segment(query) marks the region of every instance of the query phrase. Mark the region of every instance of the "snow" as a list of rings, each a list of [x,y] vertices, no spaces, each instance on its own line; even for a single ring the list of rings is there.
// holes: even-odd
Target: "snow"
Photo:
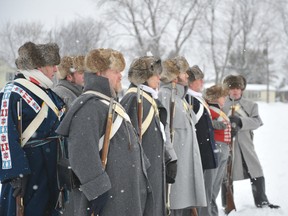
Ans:
[[[288,153],[288,132],[287,128],[288,118],[288,104],[278,102],[268,104],[264,102],[258,102],[260,115],[265,125],[254,131],[255,135],[255,147],[264,171],[266,182],[266,190],[269,201],[274,204],[280,205],[281,209],[271,209],[267,208],[261,209],[256,208],[253,202],[252,192],[249,180],[245,180],[234,182],[234,198],[237,211],[229,213],[229,216],[288,216],[288,189],[287,185],[288,175],[286,168],[288,161],[287,157]],[[223,216],[225,215],[221,208],[220,194],[217,200],[219,211],[219,216]]]

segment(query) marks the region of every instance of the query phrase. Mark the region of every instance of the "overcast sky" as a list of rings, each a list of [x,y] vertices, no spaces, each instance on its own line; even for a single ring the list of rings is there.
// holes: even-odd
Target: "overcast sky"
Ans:
[[[71,21],[78,18],[89,17],[96,17],[96,4],[91,0],[0,0],[0,25],[2,25],[8,21],[15,22],[21,21],[25,22],[29,22],[33,21],[40,22],[49,28],[53,27],[64,22]]]

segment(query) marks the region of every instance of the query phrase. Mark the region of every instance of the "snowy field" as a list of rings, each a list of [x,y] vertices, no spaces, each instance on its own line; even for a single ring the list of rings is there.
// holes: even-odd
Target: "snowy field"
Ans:
[[[286,167],[288,164],[288,104],[280,103],[272,103],[268,104],[259,102],[259,112],[264,124],[262,127],[255,131],[255,144],[257,152],[263,167],[266,180],[266,189],[268,198],[270,202],[281,206],[281,208],[276,210],[267,208],[263,209],[259,209],[254,206],[251,188],[249,180],[246,180],[234,182],[234,197],[237,210],[236,212],[232,212],[228,215],[231,216],[288,216],[288,172]],[[225,216],[224,212],[220,209],[219,216]],[[217,198],[218,206],[221,206],[219,197]]]
[[[263,168],[266,182],[266,192],[270,202],[281,206],[279,210],[266,208],[264,209],[257,209],[254,204],[251,190],[250,181],[246,180],[234,182],[234,198],[237,211],[229,213],[229,216],[275,216],[282,215],[288,216],[288,173],[287,169],[288,159],[288,104],[280,103],[272,103],[270,104],[259,102],[259,112],[264,124],[263,126],[254,131],[255,145],[259,158]],[[219,216],[225,216],[224,212],[220,210]],[[217,200],[219,208],[221,201],[219,196]]]

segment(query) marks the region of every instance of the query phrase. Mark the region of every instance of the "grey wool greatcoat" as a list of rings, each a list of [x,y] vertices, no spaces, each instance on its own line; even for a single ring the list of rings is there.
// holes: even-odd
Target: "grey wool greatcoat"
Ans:
[[[206,206],[206,199],[202,166],[201,159],[194,124],[191,119],[192,112],[184,98],[186,92],[184,86],[178,84],[176,85],[175,106],[175,114],[173,122],[174,134],[173,146],[177,156],[177,173],[175,183],[171,185],[170,198],[170,208],[173,210],[189,208],[200,206]],[[168,112],[167,121],[165,131],[167,131],[167,137],[170,137],[169,133],[170,121],[171,87],[171,83],[161,85],[159,92],[159,99]]]
[[[165,205],[165,181],[164,146],[164,142],[161,131],[160,124],[160,119],[158,114],[157,116],[157,111],[155,110],[152,120],[150,124],[145,132],[142,137],[142,145],[144,152],[148,159],[151,165],[147,171],[148,177],[153,193],[153,206],[146,206],[146,209],[154,209],[154,216],[166,216]],[[137,112],[138,114],[137,101],[137,93],[132,92],[130,93],[126,93],[121,100],[121,104],[126,110],[130,117],[132,123],[139,135],[139,130]],[[151,103],[143,96],[142,104],[143,112],[142,123],[147,117],[151,107],[154,111],[154,109]],[[157,108],[157,103],[148,92],[146,92],[150,97],[150,99],[155,101],[156,109],[160,108],[160,114],[165,120],[164,125],[166,122],[167,113],[164,107],[160,105],[160,101]],[[137,88],[135,85],[131,85],[132,88]]]
[[[65,103],[68,109],[71,107],[71,103],[79,96],[81,95],[82,91],[82,86],[77,85],[66,80],[59,80],[55,87],[52,89],[57,95],[61,97],[61,98]]]
[[[64,80],[61,79],[52,90],[59,96],[61,97],[61,98],[65,103],[66,109],[66,113],[70,108],[72,103],[77,97],[81,95],[83,88],[83,87],[74,83],[72,83],[64,79]],[[62,216],[73,216],[74,212],[73,202],[74,194],[79,192],[72,190],[74,191],[68,192],[69,194],[69,198],[65,204],[65,212],[64,210]],[[65,140],[65,150],[67,151],[67,143]],[[68,156],[67,152],[66,152],[65,152],[67,157]]]
[[[253,131],[263,125],[263,124],[258,112],[258,104],[252,101],[246,99],[242,97],[241,99],[234,102],[236,107],[235,111],[235,115],[240,116],[242,123],[242,128],[238,132],[235,138],[234,147],[234,152],[233,175],[233,180],[241,180],[249,178],[243,166],[244,161],[248,167],[248,171],[251,177],[251,178],[255,178],[263,176],[263,171],[260,162],[256,153],[253,141]],[[226,102],[222,110],[229,116],[231,115],[231,111],[232,101],[230,98],[227,98]]]
[[[143,152],[134,129],[131,123],[123,119],[122,123],[117,131],[110,141],[107,166],[105,170],[102,168],[98,145],[100,137],[105,133],[108,110],[108,106],[100,101],[99,97],[93,94],[83,94],[76,99],[61,124],[57,130],[58,133],[68,137],[68,144],[69,158],[72,169],[80,181],[80,187],[78,197],[74,197],[75,215],[87,215],[88,202],[96,198],[100,195],[108,191],[108,200],[105,205],[101,216],[110,216],[114,215],[127,216],[143,215],[149,188],[147,184],[147,177],[145,160]],[[108,79],[94,74],[87,73],[85,76],[85,83],[84,92],[90,90],[99,92],[111,98],[112,96]],[[119,115],[115,111],[114,119]]]

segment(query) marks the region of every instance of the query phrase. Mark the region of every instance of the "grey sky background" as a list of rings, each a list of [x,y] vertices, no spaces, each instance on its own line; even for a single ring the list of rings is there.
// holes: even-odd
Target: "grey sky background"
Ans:
[[[78,18],[91,17],[95,18],[97,16],[96,13],[97,8],[95,3],[91,0],[0,0],[0,25],[4,25],[7,21],[14,22],[39,22],[43,24],[46,28],[51,28],[57,25],[71,21]]]

